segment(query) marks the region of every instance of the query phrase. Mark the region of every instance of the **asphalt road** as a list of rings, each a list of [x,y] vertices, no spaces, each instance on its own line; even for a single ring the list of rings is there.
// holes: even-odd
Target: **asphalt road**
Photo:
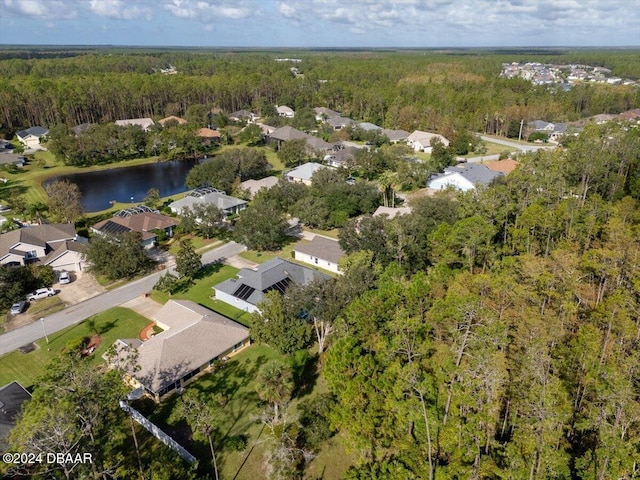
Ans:
[[[509,141],[504,139],[492,137],[481,135],[480,137],[483,141],[500,144],[523,152],[528,152],[540,150],[550,150],[556,147],[553,145],[525,145],[518,143]]]
[[[54,338],[56,332],[73,325],[81,322],[89,317],[124,303],[151,290],[160,277],[167,270],[159,271],[115,289],[86,300],[47,317],[42,321],[38,321],[4,334],[0,336],[0,355],[13,351],[24,345],[31,343],[45,336],[45,329],[48,338]],[[202,264],[220,262],[245,250],[246,246],[231,242],[202,254]],[[168,270],[173,271],[171,262]]]

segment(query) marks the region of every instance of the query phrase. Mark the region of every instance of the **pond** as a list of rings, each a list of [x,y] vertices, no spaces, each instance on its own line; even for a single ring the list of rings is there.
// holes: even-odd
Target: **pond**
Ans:
[[[185,180],[187,174],[192,167],[203,160],[184,159],[158,162],[129,167],[123,167],[106,170],[60,176],[49,179],[42,185],[45,186],[55,181],[67,180],[77,185],[82,195],[81,202],[85,212],[94,212],[103,210],[111,207],[113,201],[127,203],[142,202],[150,188],[158,189],[161,197],[169,196],[186,191]]]

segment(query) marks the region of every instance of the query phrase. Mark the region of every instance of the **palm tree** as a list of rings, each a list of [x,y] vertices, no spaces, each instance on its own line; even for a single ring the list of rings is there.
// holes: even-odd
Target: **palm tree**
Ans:
[[[280,361],[274,360],[264,365],[259,372],[256,381],[256,390],[261,400],[272,403],[274,411],[274,424],[279,423],[279,407],[290,399],[294,388],[293,377],[290,367]]]

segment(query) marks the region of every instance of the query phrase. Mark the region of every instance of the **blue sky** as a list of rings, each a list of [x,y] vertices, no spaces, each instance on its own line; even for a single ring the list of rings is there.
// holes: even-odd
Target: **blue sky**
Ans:
[[[640,46],[640,0],[290,0],[286,1],[272,0],[0,0],[0,44],[121,45],[267,47],[444,47],[507,46]]]

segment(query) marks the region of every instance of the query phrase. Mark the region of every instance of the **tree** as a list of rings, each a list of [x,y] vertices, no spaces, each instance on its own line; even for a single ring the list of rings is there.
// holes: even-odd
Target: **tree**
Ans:
[[[181,277],[186,277],[193,278],[202,267],[201,256],[195,252],[192,243],[190,239],[185,238],[180,241],[180,247],[176,255],[176,270]]]
[[[278,158],[282,161],[285,167],[293,167],[300,164],[308,157],[307,152],[306,139],[295,139],[284,142],[277,154]]]
[[[160,194],[159,190],[155,188],[152,188],[147,191],[147,194],[143,201],[145,205],[155,210],[158,206],[160,201]]]
[[[200,440],[206,440],[209,444],[216,480],[219,478],[213,438],[216,432],[218,423],[220,422],[220,408],[211,398],[207,398],[204,393],[194,389],[188,389],[180,398],[177,403],[175,413],[176,417],[185,419],[190,427],[194,438]]]
[[[128,232],[117,236],[112,237],[97,235],[92,238],[87,247],[85,255],[90,271],[102,275],[111,280],[130,277],[149,270],[153,262],[146,254],[141,244],[141,234],[137,232]]]
[[[250,124],[240,131],[239,140],[244,143],[246,143],[250,146],[255,146],[259,144],[263,141],[263,134],[262,130],[259,125],[255,124]]]
[[[80,202],[81,198],[81,194],[77,185],[72,183],[67,180],[56,181],[44,187],[49,197],[48,202],[49,212],[55,220],[64,223],[73,223],[83,215],[83,209]]]
[[[279,409],[290,400],[294,388],[293,377],[290,367],[284,363],[276,360],[272,360],[262,366],[256,378],[256,390],[260,399],[271,404],[273,411],[273,423],[277,425],[280,421]]]
[[[289,226],[284,216],[274,204],[264,197],[257,197],[251,205],[241,213],[234,227],[233,236],[235,240],[246,245],[248,248],[262,251],[269,250],[278,250],[285,243],[287,236],[286,232]]]

